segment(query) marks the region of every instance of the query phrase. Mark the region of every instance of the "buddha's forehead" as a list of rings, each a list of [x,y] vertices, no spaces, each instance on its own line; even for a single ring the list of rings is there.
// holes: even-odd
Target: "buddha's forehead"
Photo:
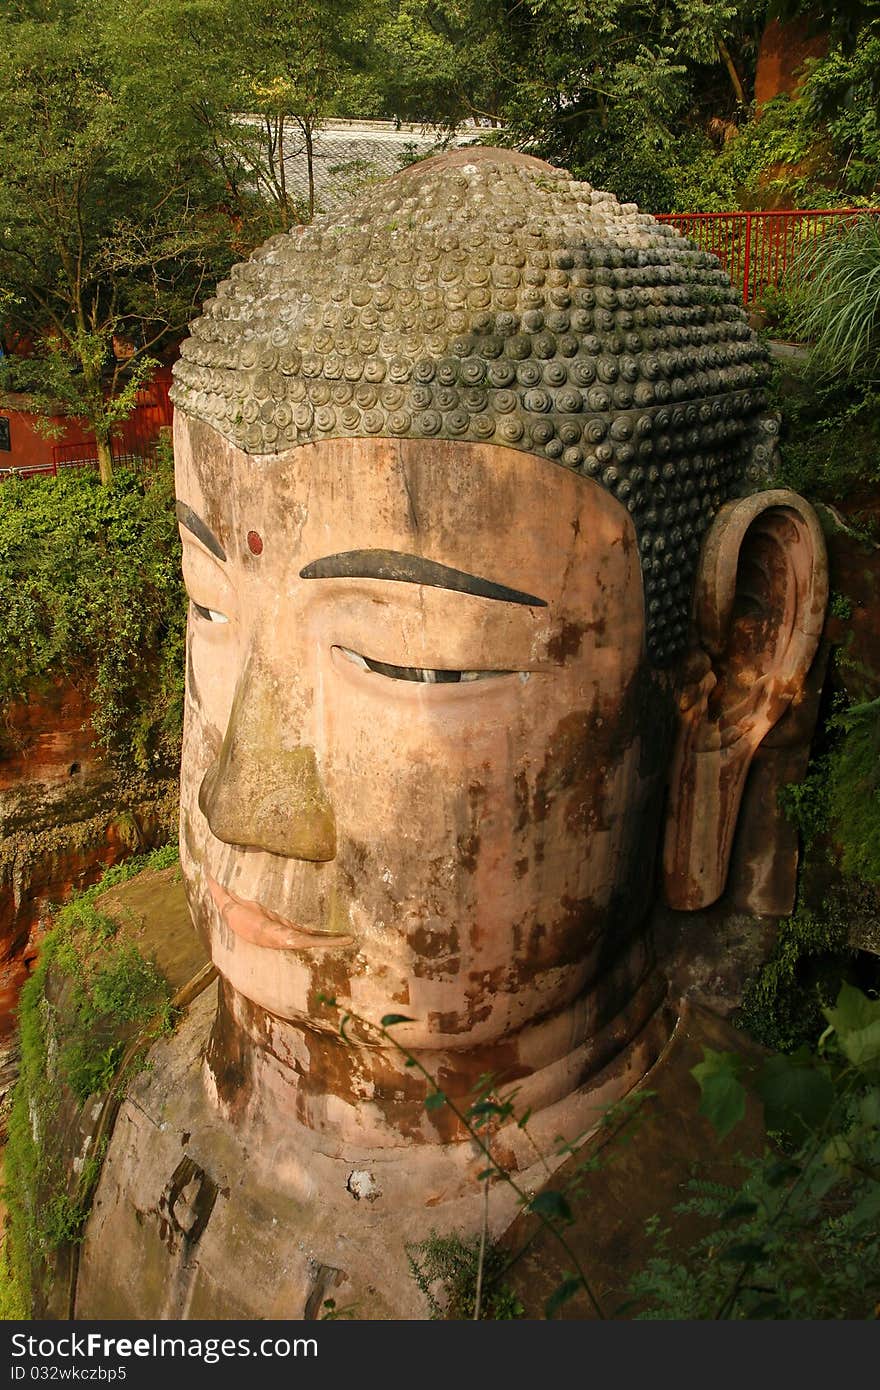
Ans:
[[[175,370],[174,403],[255,458],[332,438],[486,442],[542,458],[594,481],[631,513],[639,541],[649,617],[648,646],[656,664],[670,663],[686,644],[692,585],[702,537],[723,502],[757,480],[773,449],[765,431],[766,352],[748,327],[742,306],[719,263],[640,210],[536,160],[488,149],[422,163],[361,196],[343,211],[268,241],[222,283],[193,328]]]
[[[227,556],[230,575],[242,563],[253,578],[261,567],[269,584],[281,570],[297,570],[325,556],[365,551],[393,550],[484,576],[541,598],[549,605],[575,608],[605,588],[642,613],[641,577],[635,527],[627,510],[601,487],[541,458],[490,445],[445,441],[388,440],[328,440],[269,456],[249,456],[202,423],[177,413],[175,435],[178,497],[205,521]],[[251,547],[255,532],[259,537],[259,563],[255,563]]]

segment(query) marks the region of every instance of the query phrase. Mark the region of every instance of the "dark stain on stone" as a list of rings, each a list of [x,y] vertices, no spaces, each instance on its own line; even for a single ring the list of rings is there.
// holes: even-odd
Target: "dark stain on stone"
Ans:
[[[188,638],[186,644],[187,692],[189,698],[197,707],[201,707],[201,699],[195,676],[194,667],[192,657],[192,640]]]
[[[457,969],[459,962],[458,950],[459,946],[458,932],[454,923],[444,923],[433,926],[421,925],[409,934],[409,940],[413,953],[424,961],[444,962],[448,970]]]
[[[514,872],[517,879],[524,877],[528,870],[529,864],[529,859],[526,857],[515,860],[514,868]]]
[[[471,832],[457,837],[457,851],[459,863],[467,870],[472,873],[476,871],[481,841],[479,835],[475,831]]]
[[[218,1195],[218,1185],[190,1156],[186,1155],[179,1162],[160,1199],[158,1209],[160,1236],[172,1254],[181,1243],[189,1249],[198,1242],[208,1223]]]
[[[561,663],[579,653],[585,633],[587,629],[585,625],[573,622],[564,621],[549,641],[547,647],[547,653],[551,660]]]
[[[309,1015],[316,1018],[331,1020],[335,1017],[324,1001],[327,999],[348,998],[350,994],[351,957],[355,948],[346,953],[327,953],[315,958],[312,964],[307,1004]]]
[[[559,792],[586,781],[595,782],[595,770],[590,770],[590,761],[595,753],[595,739],[596,719],[592,711],[575,711],[565,716],[559,722],[548,744],[544,762],[536,778],[534,795],[532,801],[532,819],[540,824],[546,820],[551,806]],[[591,795],[594,787],[589,787],[586,795]]]
[[[517,810],[517,815],[514,828],[517,833],[523,831],[530,822],[530,795],[527,775],[523,769],[516,773],[514,781],[514,787]]]
[[[368,880],[367,868],[369,857],[369,853],[366,845],[360,841],[353,838],[348,838],[340,845],[336,860],[341,883],[351,897]]]
[[[322,1309],[330,1291],[341,1284],[345,1276],[341,1270],[318,1263],[309,1267],[314,1276],[311,1290],[306,1300],[303,1313],[303,1320],[315,1320],[320,1318]]]
[[[233,990],[221,975],[217,1011],[206,1051],[206,1062],[214,1080],[219,1100],[231,1117],[240,1113],[247,1104],[253,1071],[252,1044],[235,1021],[233,1011]],[[240,1005],[248,1002],[239,997]]]

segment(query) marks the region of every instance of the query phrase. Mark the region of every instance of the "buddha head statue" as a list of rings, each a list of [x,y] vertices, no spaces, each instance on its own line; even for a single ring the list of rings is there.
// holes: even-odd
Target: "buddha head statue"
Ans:
[[[821,535],[810,507],[787,490],[759,491],[776,444],[765,396],[766,359],[718,262],[648,216],[532,157],[488,149],[456,152],[409,168],[338,213],[270,240],[221,284],[184,345],[174,388],[178,508],[190,605],[180,845],[189,903],[221,977],[221,1002],[206,1065],[220,1102],[230,1113],[254,1099],[255,1056],[272,1055],[276,1109],[309,1128],[351,1125],[374,1145],[448,1136],[441,1114],[424,1112],[421,1076],[358,1024],[346,1049],[327,998],[363,1021],[403,1015],[396,1037],[454,1092],[487,1072],[517,1081],[534,1109],[556,1117],[565,1098],[633,1078],[663,995],[645,929],[660,882],[674,907],[705,906],[722,892],[748,766],[764,737],[798,698],[821,631],[826,583]]]

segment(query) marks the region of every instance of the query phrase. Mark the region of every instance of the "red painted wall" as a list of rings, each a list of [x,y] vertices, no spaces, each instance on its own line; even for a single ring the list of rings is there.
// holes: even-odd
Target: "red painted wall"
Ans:
[[[51,464],[53,444],[60,443],[75,445],[88,442],[90,437],[79,421],[68,417],[53,417],[53,423],[60,426],[61,434],[56,438],[48,439],[36,429],[36,415],[27,410],[29,399],[25,394],[9,393],[4,395],[4,403],[0,408],[0,415],[9,419],[11,451],[0,450],[0,469],[13,467],[18,468]]]
[[[61,429],[57,437],[47,438],[37,428],[37,416],[28,409],[30,398],[24,393],[5,393],[0,404],[0,416],[9,419],[11,451],[0,450],[0,470],[8,468],[25,469],[52,464],[55,446],[63,446],[62,458],[67,462],[76,457],[78,446],[82,445],[84,457],[94,457],[94,438],[81,420],[59,415],[52,420]],[[140,392],[137,407],[122,428],[119,451],[137,453],[140,445],[156,439],[161,427],[170,423],[171,415],[167,395],[171,382],[170,368],[161,367],[151,383]]]

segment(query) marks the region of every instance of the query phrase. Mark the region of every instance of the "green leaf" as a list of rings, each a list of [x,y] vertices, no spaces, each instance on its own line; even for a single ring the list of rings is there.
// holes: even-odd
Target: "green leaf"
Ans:
[[[509,1113],[509,1106],[505,1106],[497,1102],[489,1100],[477,1101],[468,1110],[468,1116],[475,1117],[481,1115],[501,1115]]]
[[[854,1227],[864,1226],[868,1227],[868,1233],[873,1233],[876,1229],[880,1215],[880,1183],[874,1183],[869,1191],[856,1205],[851,1212],[850,1221]]]
[[[387,1014],[382,1017],[381,1022],[381,1027],[388,1028],[398,1024],[414,1022],[412,1018],[398,1014]]]
[[[719,1254],[719,1259],[725,1262],[749,1265],[756,1265],[765,1261],[767,1257],[764,1245],[756,1242],[744,1242],[732,1244]]]
[[[558,1310],[574,1296],[580,1289],[586,1287],[582,1277],[573,1275],[567,1275],[545,1302],[545,1315],[546,1319],[552,1319]]]
[[[563,1194],[550,1188],[536,1195],[529,1203],[527,1211],[543,1217],[549,1220],[555,1220],[568,1224],[573,1220],[573,1214],[569,1202]]]
[[[447,1102],[447,1096],[441,1091],[433,1091],[426,1096],[424,1101],[425,1109],[429,1111],[437,1110],[443,1107]]]
[[[759,1209],[757,1202],[749,1198],[741,1197],[732,1203],[722,1215],[721,1220],[725,1222],[736,1220],[754,1215]]]
[[[738,1076],[744,1065],[742,1058],[737,1054],[717,1052],[709,1048],[703,1047],[704,1059],[691,1070],[701,1089],[699,1112],[711,1123],[719,1138],[724,1138],[745,1116],[745,1090]]]
[[[834,1008],[824,1010],[825,1016],[837,1034],[839,1044],[844,1054],[853,1065],[860,1068],[870,1066],[880,1061],[880,999],[873,1000],[853,986],[843,983]]]
[[[799,1138],[821,1126],[833,1105],[835,1096],[834,1086],[827,1066],[817,1061],[805,1046],[790,1055],[779,1054],[768,1058],[763,1066],[756,1083],[756,1089],[764,1104],[765,1122],[768,1130],[787,1134]]]
[[[502,1103],[486,1100],[477,1102],[468,1108],[467,1117],[476,1129],[484,1127],[492,1118],[507,1119],[512,1113],[512,1105],[508,1102]]]
[[[841,1038],[841,1047],[848,1060],[857,1068],[865,1070],[875,1067],[880,1061],[880,1018],[866,1028],[849,1034],[845,1038]]]
[[[764,1179],[769,1187],[776,1188],[799,1175],[802,1170],[799,1165],[788,1159],[782,1159],[771,1163],[764,1173]]]
[[[751,1319],[778,1318],[784,1310],[784,1306],[781,1300],[774,1297],[763,1300],[748,1311],[748,1315]]]

